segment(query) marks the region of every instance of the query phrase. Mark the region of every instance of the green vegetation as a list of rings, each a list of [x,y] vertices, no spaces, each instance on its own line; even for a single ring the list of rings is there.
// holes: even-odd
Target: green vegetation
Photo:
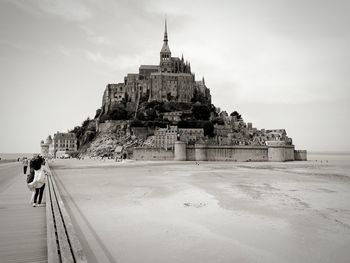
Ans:
[[[95,120],[90,120],[88,117],[82,124],[81,126],[77,126],[72,130],[69,132],[75,133],[76,136],[78,141],[78,148],[82,145],[84,145],[92,141],[96,136],[96,127]]]
[[[153,129],[157,127],[164,128],[170,125],[176,125],[180,128],[203,128],[205,136],[214,137],[214,124],[223,125],[224,123],[224,118],[218,114],[219,110],[214,105],[210,104],[202,98],[200,94],[197,94],[192,101],[192,103],[187,103],[177,102],[173,100],[166,102],[152,101],[147,103],[146,96],[140,99],[140,103],[137,112],[132,111],[135,107],[134,105],[127,102],[128,98],[120,102],[107,112],[100,108],[96,110],[95,118],[91,121],[88,117],[81,125],[74,128],[71,132],[76,134],[78,141],[78,147],[81,151],[87,148],[96,136],[96,120],[98,119],[100,123],[110,120],[131,120],[130,127],[148,127]],[[163,116],[166,112],[183,112],[178,122],[170,121]],[[238,120],[242,118],[240,114],[236,111],[233,111],[230,116],[235,116]],[[169,99],[173,99],[169,94]]]
[[[217,117],[215,118],[211,121],[213,124],[224,125],[225,123],[223,118],[221,117]]]
[[[242,118],[241,114],[240,114],[236,111],[235,111],[231,113],[230,116],[238,118],[237,119],[237,120],[241,120]]]
[[[209,104],[209,100],[201,93],[196,90],[198,89],[195,89],[194,92],[193,98],[191,100],[192,103],[194,103],[198,102],[202,104]]]
[[[184,111],[191,110],[192,104],[190,103],[178,102],[172,101],[166,102],[153,101],[145,103],[143,107],[146,109],[153,109],[160,113],[166,112],[179,111]]]
[[[214,126],[212,122],[211,121],[193,120],[182,120],[177,123],[179,128],[203,128],[204,132],[204,135],[211,137],[215,136],[214,135]]]
[[[109,112],[102,114],[100,118],[100,122],[103,122],[107,120],[127,120],[128,118],[128,113],[122,103],[114,108]]]
[[[192,110],[193,117],[198,120],[209,120],[210,116],[210,107],[208,107],[208,105],[203,104],[199,104],[195,103],[197,104],[193,105]]]
[[[100,108],[96,110],[96,113],[94,119],[98,118],[100,116],[101,112],[101,108]]]

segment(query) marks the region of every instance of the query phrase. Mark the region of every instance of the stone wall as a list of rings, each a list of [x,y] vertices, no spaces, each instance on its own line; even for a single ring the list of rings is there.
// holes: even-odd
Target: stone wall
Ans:
[[[167,151],[163,149],[159,148],[153,148],[139,147],[135,147],[133,150],[133,159],[136,160],[174,160],[174,152],[172,151]]]
[[[294,160],[297,161],[307,161],[307,151],[305,150],[295,150],[294,153]]]
[[[169,151],[159,148],[145,148],[143,147],[135,148],[133,154],[133,159],[138,160],[172,160],[203,161],[237,161],[241,162],[252,161],[256,162],[271,161],[281,162],[294,160],[294,146],[287,145],[283,146],[274,146],[270,147],[266,146],[210,146],[203,144],[197,144],[194,146],[186,145],[182,142],[175,142],[175,151]]]
[[[292,145],[286,145],[282,146],[269,146],[268,149],[268,161],[282,162],[287,161],[293,161],[294,159],[294,146]]]
[[[193,146],[188,146],[187,145],[186,150],[187,161],[193,161],[197,160],[195,158],[195,147]]]
[[[179,161],[185,161],[187,160],[187,156],[186,143],[181,141],[176,141],[174,144],[174,160]]]
[[[266,146],[208,146],[206,150],[207,152],[207,160],[210,161],[268,161],[268,150]]]
[[[294,161],[294,151],[295,147],[293,146],[288,145],[286,146],[285,147],[285,161]]]

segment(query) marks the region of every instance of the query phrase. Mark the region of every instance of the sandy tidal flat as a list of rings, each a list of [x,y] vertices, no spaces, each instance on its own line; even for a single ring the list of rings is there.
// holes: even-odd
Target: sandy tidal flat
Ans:
[[[318,161],[281,163],[221,163],[169,162],[129,162],[121,163],[86,160],[56,160],[50,164],[58,180],[62,194],[88,257],[93,262],[251,262],[350,262],[350,178],[348,162],[337,163],[324,157],[322,162]]]

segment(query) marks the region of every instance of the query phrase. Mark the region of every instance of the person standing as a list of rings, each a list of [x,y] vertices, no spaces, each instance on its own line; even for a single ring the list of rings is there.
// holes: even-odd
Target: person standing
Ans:
[[[23,162],[22,160],[23,166],[23,173],[26,174],[28,166],[28,161],[27,157],[23,157]]]
[[[42,206],[41,203],[45,186],[46,180],[46,176],[50,173],[43,164],[45,160],[41,157],[39,157],[32,161],[32,167],[34,170],[34,179],[30,184],[29,182],[28,187],[34,191],[35,191],[33,203],[33,207]]]

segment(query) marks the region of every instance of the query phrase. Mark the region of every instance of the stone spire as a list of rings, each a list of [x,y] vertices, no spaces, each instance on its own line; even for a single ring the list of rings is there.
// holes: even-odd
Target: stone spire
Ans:
[[[167,54],[169,54],[169,59],[171,54],[171,53],[170,49],[168,45],[168,41],[167,26],[167,22],[165,18],[165,29],[164,34],[163,45],[161,51],[161,55],[162,53]]]
[[[168,42],[167,27],[167,22],[165,18],[165,27],[164,36],[164,40],[163,41],[167,43]]]

